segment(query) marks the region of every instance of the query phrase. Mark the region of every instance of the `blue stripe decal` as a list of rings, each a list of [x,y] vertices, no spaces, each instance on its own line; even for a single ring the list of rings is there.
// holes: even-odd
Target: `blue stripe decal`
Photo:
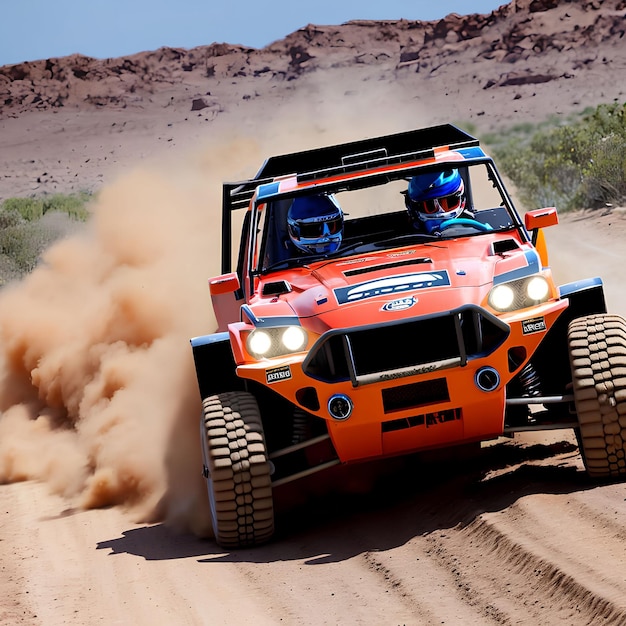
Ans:
[[[540,272],[541,268],[541,264],[539,254],[534,250],[529,250],[524,253],[527,261],[527,266],[498,275],[494,277],[493,282],[494,285],[526,277]]]
[[[256,318],[257,322],[253,325],[258,328],[284,327],[285,326],[302,326],[299,318],[295,316],[270,316],[272,317]]]
[[[270,316],[261,318],[256,315],[249,305],[245,304],[241,306],[242,316],[242,321],[244,321],[243,316],[247,318],[249,323],[258,328],[265,327],[279,327],[293,325],[300,326],[301,324],[300,319],[296,316]]]
[[[273,196],[279,193],[279,182],[273,182],[261,185],[258,187],[257,196],[258,200],[263,200],[268,197]]]
[[[486,156],[482,148],[477,146],[455,150],[457,152],[467,159],[484,157]]]

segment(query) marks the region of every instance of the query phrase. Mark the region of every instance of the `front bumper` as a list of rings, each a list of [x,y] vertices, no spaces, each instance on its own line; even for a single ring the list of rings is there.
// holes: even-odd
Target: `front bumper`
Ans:
[[[331,330],[320,337],[307,354],[294,355],[288,358],[238,366],[238,375],[268,386],[294,404],[327,421],[328,429],[339,458],[343,461],[380,457],[494,438],[503,433],[506,401],[505,386],[532,355],[558,317],[567,306],[567,300],[559,300],[497,317],[479,306],[470,305],[440,314],[402,320],[392,323]],[[334,419],[329,410],[330,401],[337,396],[346,396],[354,406],[348,419]]]

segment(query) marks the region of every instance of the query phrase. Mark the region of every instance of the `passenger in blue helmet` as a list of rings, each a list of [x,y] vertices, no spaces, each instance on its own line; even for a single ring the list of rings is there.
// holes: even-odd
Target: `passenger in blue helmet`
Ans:
[[[294,199],[288,211],[287,219],[289,236],[294,245],[300,250],[308,254],[328,254],[336,251],[341,244],[343,231],[343,212],[333,195],[316,195],[299,197]]]
[[[405,203],[414,226],[419,229],[429,234],[436,232],[441,224],[445,221],[458,218],[466,210],[466,198],[463,180],[457,168],[441,171],[429,172],[411,177],[405,197]]]

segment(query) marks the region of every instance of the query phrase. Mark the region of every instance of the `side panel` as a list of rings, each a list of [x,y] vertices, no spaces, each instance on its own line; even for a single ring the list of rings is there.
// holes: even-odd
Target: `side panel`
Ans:
[[[600,278],[593,278],[567,284],[559,287],[560,298],[568,300],[568,307],[560,316],[531,358],[532,364],[542,383],[542,394],[547,395],[564,393],[571,380],[571,374],[567,344],[567,329],[570,322],[574,319],[588,315],[606,312],[606,308],[602,282]]]
[[[568,298],[570,302],[568,313],[569,320],[587,315],[601,313],[606,313],[606,305],[604,296],[603,285],[601,278],[597,277],[582,280],[560,286],[559,291],[561,298]]]
[[[190,339],[201,399],[210,395],[221,392],[240,390],[244,390],[244,383],[236,374],[236,368],[227,331]]]

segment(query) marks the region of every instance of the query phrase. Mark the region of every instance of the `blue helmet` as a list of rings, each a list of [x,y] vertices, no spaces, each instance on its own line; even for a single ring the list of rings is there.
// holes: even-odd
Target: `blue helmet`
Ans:
[[[410,216],[416,225],[421,224],[429,234],[434,232],[441,223],[447,220],[456,218],[464,211],[466,200],[463,180],[457,169],[429,172],[411,177],[405,198],[405,202]]]
[[[294,199],[289,209],[287,217],[288,229],[291,240],[297,248],[308,254],[328,254],[336,251],[341,244],[343,229],[343,213],[334,196],[330,195],[318,195],[314,196],[305,196]]]

